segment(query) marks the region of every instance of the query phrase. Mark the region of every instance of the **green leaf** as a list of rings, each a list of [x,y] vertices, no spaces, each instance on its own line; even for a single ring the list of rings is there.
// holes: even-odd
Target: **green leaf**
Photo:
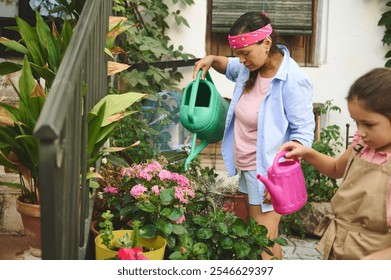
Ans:
[[[41,43],[46,50],[48,54],[48,59],[49,67],[53,72],[57,72],[59,66],[61,61],[60,47],[54,38],[50,29],[39,13],[36,13],[36,29],[38,37]]]
[[[199,229],[197,233],[197,237],[201,239],[210,239],[213,235],[213,230],[210,228],[202,228],[200,229]]]
[[[282,246],[286,246],[288,245],[288,241],[284,238],[280,237],[278,237],[273,240],[273,241],[278,244]]]
[[[173,253],[169,255],[169,259],[172,260],[187,260],[187,255],[185,254],[181,254],[181,252],[180,251],[177,251],[173,252]]]
[[[193,245],[193,241],[194,243],[192,236],[191,238],[190,234],[189,234],[185,233],[187,234],[183,234],[180,238],[180,242],[184,248],[185,247],[188,251]]]
[[[32,68],[39,76],[40,77],[42,77],[45,81],[47,83],[46,88],[50,88],[54,80],[56,73],[51,70],[45,66],[42,67],[34,63],[30,63],[30,64]]]
[[[270,240],[267,237],[266,235],[262,234],[258,234],[258,235],[253,237],[256,243],[260,245],[267,246],[271,245],[270,244]]]
[[[0,185],[3,185],[11,188],[18,189],[22,189],[22,185],[18,183],[14,183],[2,181],[0,181]]]
[[[154,205],[149,202],[143,202],[145,203],[140,203],[137,205],[140,210],[150,213],[153,213],[157,211],[157,209]]]
[[[177,235],[181,235],[187,233],[187,230],[185,226],[183,225],[177,224],[173,224],[172,227],[172,232]]]
[[[142,226],[140,229],[140,237],[148,239],[153,238],[156,236],[156,229],[155,225],[150,224],[148,225]]]
[[[129,92],[121,94],[113,94],[107,95],[98,102],[89,113],[96,115],[102,106],[106,103],[106,110],[103,112],[104,116],[102,126],[107,125],[111,123],[107,118],[111,116],[115,115],[123,111],[132,105],[133,103],[138,101],[145,96],[145,94],[134,92]]]
[[[196,255],[203,255],[207,253],[208,251],[208,247],[205,243],[199,242],[197,243],[195,243],[192,249],[192,253]]]
[[[159,219],[158,218],[155,222],[155,224],[158,230],[159,230],[165,234],[165,236],[167,236],[171,234],[173,229],[173,225],[169,222],[165,220]]]
[[[181,207],[182,208],[177,208],[173,209],[171,213],[168,217],[170,220],[175,222],[176,221],[181,218],[184,212],[183,213],[183,208]]]
[[[219,243],[221,247],[221,248],[226,249],[232,249],[233,247],[233,243],[234,243],[232,239],[229,237],[225,237],[221,239],[220,239]]]
[[[166,189],[161,190],[159,194],[159,197],[162,205],[169,205],[174,198],[174,189],[170,188],[166,188]]]
[[[64,21],[64,22],[61,34],[62,40],[62,51],[60,52],[64,53],[68,46],[70,42],[73,32],[72,27],[69,21]]]
[[[0,65],[0,75],[5,75],[16,72],[21,70],[22,66],[18,64],[11,62],[1,62]]]
[[[223,222],[219,222],[215,224],[216,230],[223,234],[228,234],[228,226]]]
[[[245,242],[241,240],[236,240],[238,241],[235,241],[233,246],[237,257],[239,259],[245,258],[250,252],[251,250],[250,246]]]
[[[18,42],[13,40],[3,39],[0,38],[0,43],[7,47],[8,48],[12,50],[23,54],[26,55],[30,52],[29,51],[25,46]]]
[[[95,142],[96,144],[100,135],[100,131],[102,124],[103,121],[105,108],[106,104],[104,103],[100,106],[98,111],[94,114],[90,112],[89,114],[88,112],[88,136],[87,153],[88,157],[92,157],[93,155],[92,154],[95,148]]]
[[[208,218],[206,217],[197,215],[192,218],[192,221],[196,224],[200,226],[207,226],[209,222]]]
[[[231,229],[233,233],[237,236],[242,237],[247,237],[249,234],[248,229],[244,223],[241,219],[237,219],[233,225],[232,225]]]
[[[27,47],[27,48],[33,59],[33,62],[41,66],[45,65],[47,55],[46,55],[45,51],[41,45],[39,41],[39,39],[34,29],[25,21],[21,18],[20,17],[16,17],[16,21],[19,29],[20,35],[22,36],[23,40]],[[36,12],[38,14],[39,14],[37,10]]]

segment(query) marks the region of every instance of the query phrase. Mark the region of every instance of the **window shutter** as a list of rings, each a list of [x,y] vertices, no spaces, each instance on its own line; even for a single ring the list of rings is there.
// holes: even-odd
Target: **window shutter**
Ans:
[[[284,0],[286,1],[268,0],[265,1],[259,0],[234,1],[230,0],[212,0],[212,32],[221,33],[228,33],[232,25],[237,18],[246,12],[251,11],[258,11],[262,12],[263,7],[265,7],[266,12],[275,30],[282,35],[289,35],[312,34],[312,0]]]

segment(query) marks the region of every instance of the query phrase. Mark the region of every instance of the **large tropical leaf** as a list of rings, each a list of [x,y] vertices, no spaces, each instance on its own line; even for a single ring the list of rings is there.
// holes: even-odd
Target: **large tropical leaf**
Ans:
[[[40,15],[37,12],[36,17],[36,22],[37,20],[36,28],[38,37],[40,41],[43,46],[47,51],[48,55],[48,59],[49,67],[52,71],[57,72],[59,65],[61,61],[60,46],[58,42],[53,37],[52,33],[49,27]]]
[[[42,46],[39,41],[39,39],[34,28],[32,27],[25,21],[21,18],[20,17],[16,17],[17,27],[18,25],[19,31],[19,32],[31,55],[34,63],[35,63],[41,66],[45,65],[45,61],[47,61],[47,55],[44,48]],[[38,10],[36,13],[38,18],[40,16],[38,12]]]
[[[7,75],[21,70],[21,65],[11,62],[3,62],[1,63],[0,64],[0,75]]]
[[[96,143],[98,138],[99,138],[100,131],[104,117],[105,107],[106,109],[106,103],[103,103],[93,115],[91,112],[88,115],[88,137],[87,154],[90,158],[95,148],[95,143]]]
[[[108,117],[112,116],[120,112],[125,110],[129,107],[134,103],[138,101],[146,95],[141,93],[133,92],[127,92],[129,93],[117,94],[111,94],[106,96],[97,103],[91,111],[89,115],[92,114],[91,117],[99,111],[102,106],[106,103],[106,109],[104,112],[104,120],[102,126],[110,124]]]
[[[23,54],[26,55],[29,53],[28,49],[23,45],[20,43],[16,41],[12,40],[2,37],[0,37],[0,43],[7,47],[8,48],[15,51]]]
[[[43,90],[36,82],[32,74],[30,65],[25,55],[22,71],[19,81],[19,96],[20,100],[19,109],[21,115],[19,121],[30,127],[34,128],[43,106],[45,98]]]

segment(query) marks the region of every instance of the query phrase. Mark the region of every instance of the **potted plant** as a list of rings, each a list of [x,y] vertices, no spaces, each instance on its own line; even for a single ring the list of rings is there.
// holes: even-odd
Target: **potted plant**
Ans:
[[[100,224],[101,229],[99,235],[95,237],[95,244],[96,260],[114,259],[127,260],[125,259],[136,260],[163,260],[166,246],[166,240],[160,236],[149,239],[141,238],[140,236],[141,232],[141,222],[137,220],[133,221],[132,224],[133,230],[114,230],[112,221],[113,215],[108,209],[106,212],[102,213],[102,218],[104,219]]]
[[[261,253],[265,251],[272,256],[272,252],[268,249],[277,243],[283,246],[287,244],[286,240],[280,237],[270,240],[267,236],[267,230],[265,226],[257,224],[252,218],[249,218],[247,225],[243,220],[229,212],[218,210],[207,214],[201,213],[192,216],[186,223],[188,233],[181,235],[178,244],[170,255],[168,259],[177,260],[262,260]]]
[[[103,204],[100,211],[111,210],[114,215],[113,221],[116,229],[132,229],[132,221],[139,220],[142,224],[140,236],[147,239],[154,238],[159,235],[166,239],[168,247],[172,248],[175,244],[177,236],[187,231],[183,225],[189,201],[195,196],[194,182],[185,176],[167,169],[168,163],[164,157],[160,157],[157,159],[153,159],[140,164],[134,164],[129,167],[115,167],[109,163],[102,166],[101,171],[102,178],[100,181],[100,200]]]
[[[40,15],[36,13],[37,26],[34,28],[20,18],[15,18],[22,38],[21,43],[1,37],[0,42],[9,48],[24,54],[23,64],[8,62],[0,63],[0,71],[3,75],[21,70],[18,87],[13,86],[19,98],[19,106],[13,106],[0,101],[0,165],[3,165],[8,172],[14,172],[20,175],[20,183],[0,182],[2,184],[9,187],[19,189],[21,193],[17,200],[17,210],[21,212],[27,238],[30,244],[31,252],[36,256],[40,257],[40,203],[39,188],[40,184],[39,175],[39,148],[38,139],[33,135],[33,131],[58,68],[72,35],[72,29],[69,23],[65,20],[63,24],[62,33],[58,32],[56,26],[52,23],[52,31]],[[133,112],[124,112],[127,107],[144,97],[144,94],[131,92],[113,96],[109,95],[96,104],[94,108],[88,113],[89,128],[88,135],[88,152],[89,158],[88,165],[92,166],[94,162],[100,158],[104,152],[115,151],[119,149],[108,149],[104,151],[100,149],[111,134],[119,120]],[[25,210],[34,208],[32,219],[24,217]],[[33,226],[35,230],[30,230],[27,226]],[[36,242],[32,238],[37,238]]]

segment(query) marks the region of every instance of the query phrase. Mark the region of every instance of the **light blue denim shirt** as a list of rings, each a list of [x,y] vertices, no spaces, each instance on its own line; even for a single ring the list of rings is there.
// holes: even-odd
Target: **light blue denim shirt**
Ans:
[[[292,140],[296,140],[306,146],[311,146],[313,142],[315,125],[312,102],[313,89],[311,81],[303,72],[298,65],[290,56],[288,49],[280,44],[279,48],[284,52],[284,57],[277,73],[271,82],[268,92],[264,101],[259,108],[258,119],[258,131],[256,151],[256,156],[257,174],[261,174],[267,177],[267,170],[272,164],[276,154],[283,143]],[[222,154],[229,176],[234,176],[237,172],[234,159],[234,127],[235,115],[234,111],[238,101],[243,92],[243,87],[249,76],[249,69],[239,62],[239,58],[230,57],[227,67],[226,73],[226,77],[236,83],[235,86],[232,99],[227,113],[224,136],[222,142]],[[259,182],[261,189],[265,187]]]

